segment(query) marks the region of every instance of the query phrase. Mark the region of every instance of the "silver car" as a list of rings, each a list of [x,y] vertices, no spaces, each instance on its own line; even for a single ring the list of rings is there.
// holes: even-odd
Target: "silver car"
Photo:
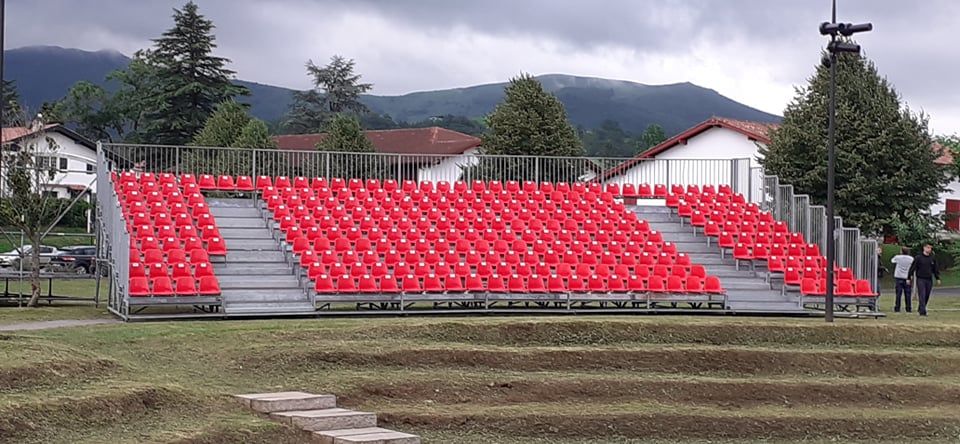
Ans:
[[[27,245],[5,253],[0,253],[0,267],[8,267],[14,270],[20,270],[21,251],[22,249],[22,255],[25,260],[23,264],[25,270],[29,270],[31,261],[29,259],[32,249],[32,245]],[[40,246],[40,259],[39,263],[41,269],[50,264],[52,258],[60,252],[57,248],[49,246]]]

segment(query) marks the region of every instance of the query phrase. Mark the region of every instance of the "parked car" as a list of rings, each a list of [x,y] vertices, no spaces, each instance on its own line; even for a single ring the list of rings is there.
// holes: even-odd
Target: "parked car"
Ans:
[[[89,274],[95,272],[96,266],[96,246],[72,246],[70,247],[62,247],[59,253],[51,258],[51,266],[59,270],[74,272],[80,274]]]
[[[31,254],[32,250],[32,245],[26,245],[8,252],[0,254],[0,267],[9,267],[15,270],[19,270],[20,266],[21,255],[25,258]],[[49,246],[40,246],[40,268],[44,268],[49,265],[53,257],[60,252],[57,248]],[[24,262],[24,270],[29,270],[30,260]]]

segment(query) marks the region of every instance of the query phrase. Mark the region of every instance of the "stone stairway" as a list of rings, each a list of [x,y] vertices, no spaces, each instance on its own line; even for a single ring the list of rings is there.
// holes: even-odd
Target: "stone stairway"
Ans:
[[[420,444],[421,440],[418,436],[377,427],[377,416],[373,413],[355,411],[336,407],[336,397],[332,395],[317,395],[301,392],[280,392],[272,393],[237,395],[236,398],[245,406],[259,413],[264,414],[277,421],[300,428],[311,433],[315,441],[324,444]]]
[[[214,268],[220,282],[223,297],[224,313],[228,315],[256,315],[269,316],[307,314],[314,313],[315,309],[309,298],[300,285],[291,265],[286,262],[280,244],[273,236],[251,199],[207,198],[208,204],[227,246],[226,260],[215,263]]]
[[[688,224],[681,224],[681,220],[670,207],[662,206],[651,206],[640,205],[633,207],[639,218],[649,221],[651,229],[661,232],[664,240],[676,244],[678,252],[688,254],[693,262],[704,266],[707,273],[718,276],[727,292],[728,298],[727,309],[742,313],[754,312],[805,313],[796,294],[783,295],[779,289],[773,289],[765,279],[766,269],[764,264],[758,265],[754,271],[749,262],[741,262],[739,269],[729,252],[724,256],[715,242],[708,244],[707,239],[701,232],[694,234],[693,227]]]

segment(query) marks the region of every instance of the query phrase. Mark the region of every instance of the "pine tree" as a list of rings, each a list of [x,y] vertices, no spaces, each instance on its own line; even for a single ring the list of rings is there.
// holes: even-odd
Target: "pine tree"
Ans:
[[[359,101],[359,96],[372,88],[372,84],[360,82],[361,75],[354,73],[355,61],[335,54],[329,64],[322,67],[309,60],[306,65],[307,72],[312,78],[315,87],[311,90],[294,92],[294,100],[288,113],[285,124],[289,132],[298,134],[315,132],[326,126],[327,120],[336,114],[344,113],[363,114],[368,112],[367,107]]]
[[[339,114],[331,119],[326,131],[326,136],[317,145],[318,150],[323,151],[346,152],[364,152],[369,153],[374,152],[374,148],[371,142],[367,139],[362,130],[359,121],[356,117],[349,115]]]
[[[662,127],[657,124],[649,124],[641,135],[639,148],[637,154],[639,154],[663,142],[667,138]]]
[[[901,105],[899,96],[887,80],[879,75],[874,64],[865,58],[855,54],[842,54],[838,61],[836,137],[837,143],[836,182],[836,200],[837,214],[843,217],[845,224],[859,227],[866,233],[891,233],[890,221],[895,217],[927,212],[930,206],[938,201],[938,194],[949,178],[947,170],[933,163],[940,154],[934,152],[925,117],[916,115]],[[793,184],[795,193],[809,194],[814,203],[825,204],[828,133],[829,69],[819,65],[808,86],[798,89],[797,94],[785,110],[783,123],[771,136],[772,141],[768,148],[760,150],[760,160],[768,173],[778,175],[782,183]]]
[[[174,9],[174,26],[154,41],[155,47],[149,54],[148,61],[156,70],[157,91],[151,101],[152,109],[147,116],[143,137],[152,143],[165,144],[183,144],[193,139],[217,104],[240,95],[248,94],[246,88],[233,85],[230,79],[234,72],[224,67],[230,60],[212,55],[212,51],[216,48],[213,23],[198,13],[197,5],[191,1],[180,10]]]
[[[545,91],[540,82],[528,74],[511,79],[505,90],[505,99],[487,116],[488,130],[483,137],[483,154],[494,155],[583,157],[585,153],[582,143],[573,127],[567,119],[564,107],[556,97]],[[504,180],[531,180],[574,181],[588,172],[588,162],[571,159],[504,159],[484,158],[472,173],[478,178]]]
[[[15,126],[23,124],[20,120],[23,120],[23,110],[20,105],[19,96],[14,81],[3,79],[0,85],[0,100],[2,100],[3,109],[2,110],[2,122],[5,127]]]

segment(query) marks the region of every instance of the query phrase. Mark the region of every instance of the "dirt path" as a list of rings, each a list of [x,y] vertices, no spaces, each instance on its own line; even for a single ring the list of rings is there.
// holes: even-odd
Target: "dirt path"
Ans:
[[[56,320],[31,322],[0,325],[0,331],[14,331],[41,330],[57,328],[75,327],[104,324],[118,323],[121,321],[114,319],[87,319],[85,320]]]

